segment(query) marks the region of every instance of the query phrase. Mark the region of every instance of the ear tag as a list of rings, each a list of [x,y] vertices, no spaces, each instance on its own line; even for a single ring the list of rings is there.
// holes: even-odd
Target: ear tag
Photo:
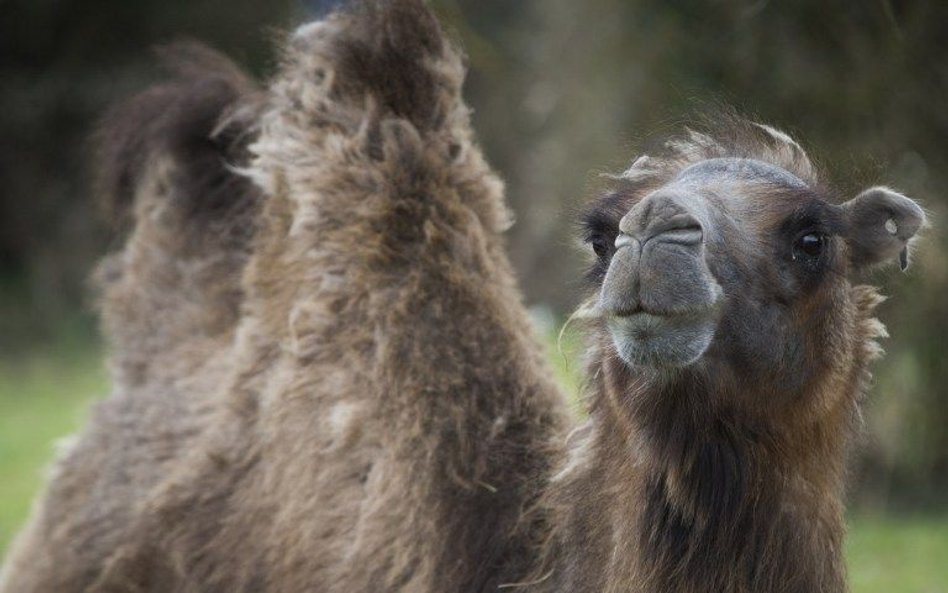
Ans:
[[[899,252],[899,259],[900,269],[904,272],[908,266],[908,251],[907,245]],[[898,234],[898,227],[895,221],[890,218],[885,223],[885,228],[888,233],[894,236]]]

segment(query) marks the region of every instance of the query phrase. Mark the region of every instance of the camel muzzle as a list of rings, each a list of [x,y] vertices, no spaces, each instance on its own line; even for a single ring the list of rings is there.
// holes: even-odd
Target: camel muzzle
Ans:
[[[628,363],[635,366],[679,367],[691,364],[703,354],[713,338],[722,291],[707,266],[704,236],[708,218],[700,207],[695,207],[697,197],[684,192],[660,190],[635,206],[620,222],[620,234],[616,240],[616,248],[600,292],[599,307],[606,319],[619,355]]]

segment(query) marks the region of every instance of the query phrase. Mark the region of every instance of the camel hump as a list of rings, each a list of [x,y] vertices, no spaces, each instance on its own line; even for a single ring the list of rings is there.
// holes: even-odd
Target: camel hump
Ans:
[[[465,73],[462,55],[423,0],[366,0],[337,7],[328,17],[300,26],[284,43],[282,65],[270,85],[268,106],[261,120],[261,133],[250,149],[255,155],[248,172],[260,188],[270,196],[266,206],[291,223],[301,241],[313,241],[309,248],[334,250],[332,259],[357,265],[377,261],[382,253],[410,262],[417,250],[444,253],[446,248],[430,246],[433,226],[443,225],[441,236],[458,252],[470,252],[462,238],[473,232],[493,238],[509,228],[511,217],[502,200],[502,185],[482,157],[470,125],[470,111],[460,95]],[[362,246],[352,246],[345,237],[362,237]],[[476,229],[460,227],[476,221]]]
[[[94,171],[98,200],[107,218],[120,228],[134,223],[137,197],[156,190],[177,202],[186,218],[223,217],[246,191],[246,183],[233,168],[246,162],[246,147],[254,133],[262,95],[251,78],[225,56],[199,43],[187,41],[156,48],[158,59],[171,76],[166,80],[113,107],[102,119],[94,136],[95,154]]]
[[[118,371],[117,385],[137,385],[157,378],[168,379],[168,364],[160,363],[160,355],[172,359],[181,348],[192,348],[193,340],[226,339],[236,323],[243,296],[240,279],[252,245],[261,197],[259,190],[238,170],[249,162],[248,144],[254,139],[265,94],[227,58],[198,43],[186,42],[158,49],[159,59],[172,76],[113,108],[103,119],[95,136],[97,161],[94,165],[99,200],[107,216],[124,236],[123,246],[100,263],[92,281],[99,294],[105,333],[114,350],[113,365]]]

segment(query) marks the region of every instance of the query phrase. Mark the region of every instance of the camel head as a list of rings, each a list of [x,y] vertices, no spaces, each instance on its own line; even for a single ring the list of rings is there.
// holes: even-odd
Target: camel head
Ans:
[[[638,158],[607,193],[594,202],[585,217],[585,237],[596,257],[590,275],[595,291],[587,306],[600,321],[602,353],[637,376],[672,378],[710,376],[743,392],[770,390],[789,400],[828,376],[849,373],[858,362],[861,343],[873,338],[860,329],[872,320],[870,308],[853,278],[866,268],[897,260],[906,267],[908,244],[926,219],[920,207],[907,197],[884,187],[872,187],[847,200],[822,187],[804,151],[788,135],[766,126],[737,121],[721,139],[694,132],[666,145],[664,155]]]

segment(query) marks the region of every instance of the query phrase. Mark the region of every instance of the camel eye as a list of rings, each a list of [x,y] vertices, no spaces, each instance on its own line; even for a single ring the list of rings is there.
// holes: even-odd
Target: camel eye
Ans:
[[[608,241],[602,237],[592,238],[590,242],[596,255],[603,260],[607,259],[609,255],[610,249]]]
[[[826,239],[825,235],[814,232],[809,232],[798,237],[795,241],[793,247],[793,259],[796,260],[802,257],[811,260],[818,259],[823,253],[826,243]]]

